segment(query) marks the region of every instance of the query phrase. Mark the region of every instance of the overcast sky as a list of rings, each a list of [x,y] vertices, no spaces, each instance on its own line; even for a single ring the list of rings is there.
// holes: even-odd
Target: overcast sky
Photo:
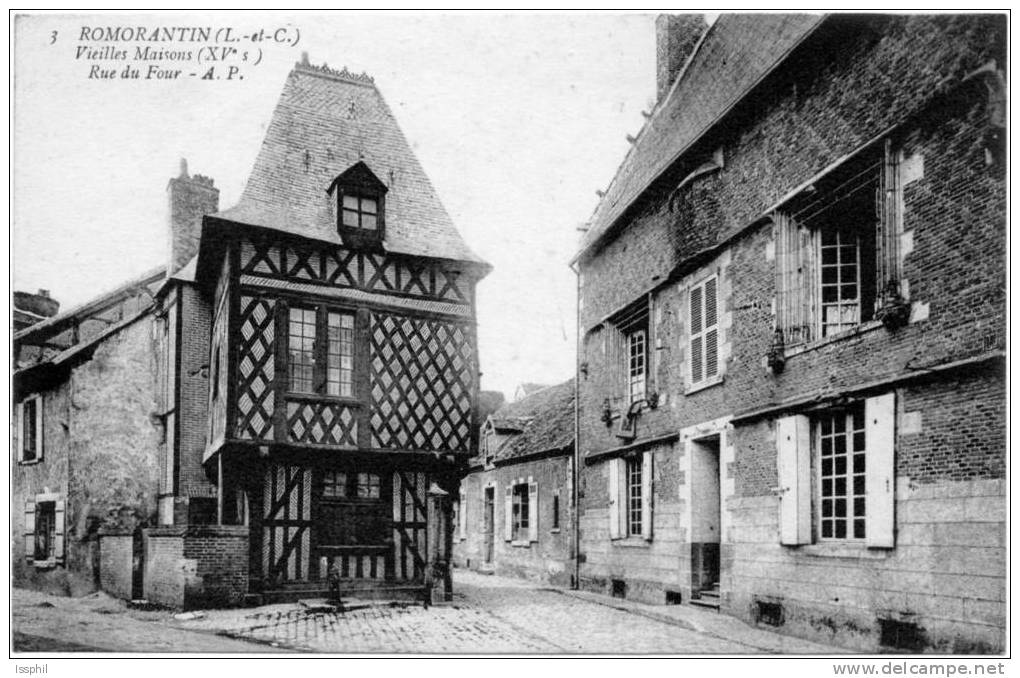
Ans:
[[[478,16],[356,15],[106,16],[42,15],[19,19],[16,26],[15,77],[13,272],[15,290],[48,289],[67,309],[166,261],[167,180],[177,172],[179,158],[187,157],[191,172],[212,176],[221,192],[221,209],[237,203],[287,74],[304,50],[313,62],[372,74],[466,242],[495,268],[477,291],[482,387],[511,393],[520,382],[556,383],[574,374],[576,278],[567,266],[578,241],[577,227],[586,221],[627,150],[626,134],[636,134],[654,97],[654,15],[484,15]],[[74,58],[82,26],[231,26],[242,33],[286,27],[301,31],[298,46],[263,44],[263,63],[245,70],[243,81],[89,80],[91,62]]]

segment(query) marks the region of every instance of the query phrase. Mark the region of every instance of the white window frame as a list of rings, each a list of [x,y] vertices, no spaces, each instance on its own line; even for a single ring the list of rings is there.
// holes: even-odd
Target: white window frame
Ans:
[[[867,503],[866,483],[867,455],[864,412],[864,402],[850,408],[824,412],[812,418],[813,440],[817,454],[815,468],[818,538],[819,542],[865,542],[867,535],[866,507]],[[834,426],[839,420],[845,429],[839,434],[833,429],[827,434],[823,425],[827,421]],[[844,473],[836,474],[835,469],[839,455],[845,459]],[[846,502],[842,517],[836,516],[835,504],[840,501]],[[843,536],[837,536],[835,528],[838,521],[844,521],[845,531]],[[839,438],[843,439],[844,452],[837,454],[834,448]],[[864,533],[859,537],[856,533],[856,523],[859,519],[863,523]],[[854,429],[854,411],[860,414],[860,429]],[[836,493],[835,487],[841,479],[845,484],[843,493]],[[862,454],[864,458],[864,468],[860,469],[857,454]],[[826,535],[826,524],[831,521],[833,534]],[[858,517],[857,500],[863,502],[863,511]],[[859,495],[855,484],[859,477],[862,491]],[[857,440],[864,446],[857,450]],[[825,486],[832,486],[827,494]],[[827,446],[831,452],[826,454]],[[827,506],[827,500],[833,504]]]
[[[505,503],[504,540],[509,542],[513,546],[529,547],[531,543],[538,541],[539,517],[539,504],[538,483],[530,476],[526,478],[521,477],[508,483],[505,493]],[[521,527],[520,514],[514,515],[515,496],[519,487],[524,487],[524,494],[527,498],[526,528]],[[525,533],[520,533],[526,529]]]
[[[653,537],[653,504],[654,500],[653,487],[653,466],[654,452],[646,451],[630,459],[622,457],[611,459],[607,462],[608,467],[609,503],[609,536],[611,540],[634,545],[651,541]],[[632,528],[630,478],[628,471],[629,463],[636,464],[640,471],[641,492],[639,509],[640,513],[640,529],[636,533]]]
[[[43,415],[44,407],[44,400],[41,394],[33,394],[22,400],[17,407],[17,419],[18,431],[16,451],[18,462],[25,465],[43,462],[44,454],[44,419]],[[28,402],[33,402],[35,411],[35,456],[31,459],[26,459],[24,446],[25,434],[25,407]]]
[[[647,391],[648,360],[649,354],[647,325],[625,334],[625,339],[627,346],[626,356],[627,364],[626,368],[627,380],[627,401],[629,405],[646,399]]]
[[[896,409],[895,392],[866,398],[863,403],[865,468],[863,472],[865,508],[863,519],[865,530],[863,539],[853,537],[853,506],[848,506],[848,531],[845,537],[823,537],[822,477],[822,455],[819,429],[821,417],[833,416],[832,410],[811,415],[797,414],[782,417],[775,423],[779,486],[774,489],[779,501],[780,544],[795,546],[807,545],[808,550],[820,548],[820,553],[828,553],[833,549],[887,549],[895,547],[895,483]]]
[[[688,314],[686,351],[688,355],[688,389],[695,389],[717,383],[723,376],[722,362],[721,339],[720,287],[718,274],[714,273],[686,289],[686,301]],[[715,352],[715,369],[712,375],[708,373],[708,341],[710,336],[714,336]],[[700,290],[699,311],[701,324],[697,331],[694,330],[694,294]],[[708,324],[709,308],[706,292],[711,282],[714,292],[713,322]],[[696,340],[701,349],[696,364],[694,347]],[[696,366],[701,376],[695,379]]]

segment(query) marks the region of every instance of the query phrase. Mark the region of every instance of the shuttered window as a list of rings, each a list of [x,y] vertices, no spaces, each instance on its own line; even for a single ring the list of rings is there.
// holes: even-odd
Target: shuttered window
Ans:
[[[34,462],[41,461],[43,457],[43,399],[37,395],[28,398],[18,405],[17,410],[18,442],[17,446],[19,462]]]
[[[38,566],[50,566],[64,562],[65,556],[65,538],[64,534],[65,512],[65,502],[57,494],[41,494],[25,501],[25,528],[24,532],[25,556],[29,562],[33,562]]]
[[[608,462],[610,503],[609,504],[609,533],[611,539],[637,537],[652,540],[652,468],[653,452],[646,452],[641,455],[625,459],[613,459]]]
[[[634,403],[642,401],[647,397],[649,368],[649,303],[647,298],[641,298],[613,316],[607,322],[606,331],[603,337],[606,364],[610,373],[610,381],[613,386],[612,398],[622,400],[625,408]]]
[[[883,157],[881,148],[870,149],[813,184],[812,189],[792,198],[774,218],[776,250],[776,321],[786,347],[795,346],[848,331],[873,318],[885,287],[899,290],[901,272],[899,236],[901,231],[899,155],[887,141]]]
[[[516,545],[524,545],[538,540],[538,483],[531,478],[525,479],[521,478],[506,488],[505,540],[512,541]]]
[[[895,397],[892,393],[867,399],[852,406],[820,413],[813,416],[795,415],[778,420],[776,429],[779,481],[778,494],[780,498],[780,542],[789,545],[807,544],[813,541],[860,541],[873,548],[890,548],[894,546],[895,517],[894,512]],[[812,483],[810,470],[813,466],[815,477],[814,503],[811,494]]]
[[[695,386],[719,375],[718,280],[717,276],[712,276],[689,290],[689,325],[690,385]]]

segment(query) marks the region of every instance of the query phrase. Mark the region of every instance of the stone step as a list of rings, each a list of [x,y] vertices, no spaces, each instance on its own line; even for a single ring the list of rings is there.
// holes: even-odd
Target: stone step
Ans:
[[[720,606],[720,602],[718,598],[712,597],[707,598],[703,597],[701,598],[693,598],[689,601],[691,605],[714,610],[719,612]]]

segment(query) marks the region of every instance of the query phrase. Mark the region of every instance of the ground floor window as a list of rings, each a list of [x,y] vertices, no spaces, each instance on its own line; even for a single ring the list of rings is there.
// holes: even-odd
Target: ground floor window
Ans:
[[[642,488],[642,461],[640,457],[627,459],[626,470],[627,485],[626,489],[627,503],[627,536],[640,536],[642,532],[642,507],[643,503]]]
[[[317,521],[320,531],[318,540],[320,545],[341,546],[364,545],[379,545],[384,543],[386,538],[386,521],[391,506],[382,500],[382,479],[379,473],[367,472],[349,473],[337,471],[325,471],[322,475],[319,496],[319,514],[321,519]]]
[[[34,559],[39,560],[48,560],[55,557],[55,531],[56,521],[55,502],[40,502],[36,508],[35,533],[35,550]]]
[[[512,533],[514,541],[522,541],[527,540],[528,536],[529,522],[529,500],[528,485],[525,483],[520,483],[513,486],[513,501],[512,512],[513,520],[512,525],[513,529]]]

